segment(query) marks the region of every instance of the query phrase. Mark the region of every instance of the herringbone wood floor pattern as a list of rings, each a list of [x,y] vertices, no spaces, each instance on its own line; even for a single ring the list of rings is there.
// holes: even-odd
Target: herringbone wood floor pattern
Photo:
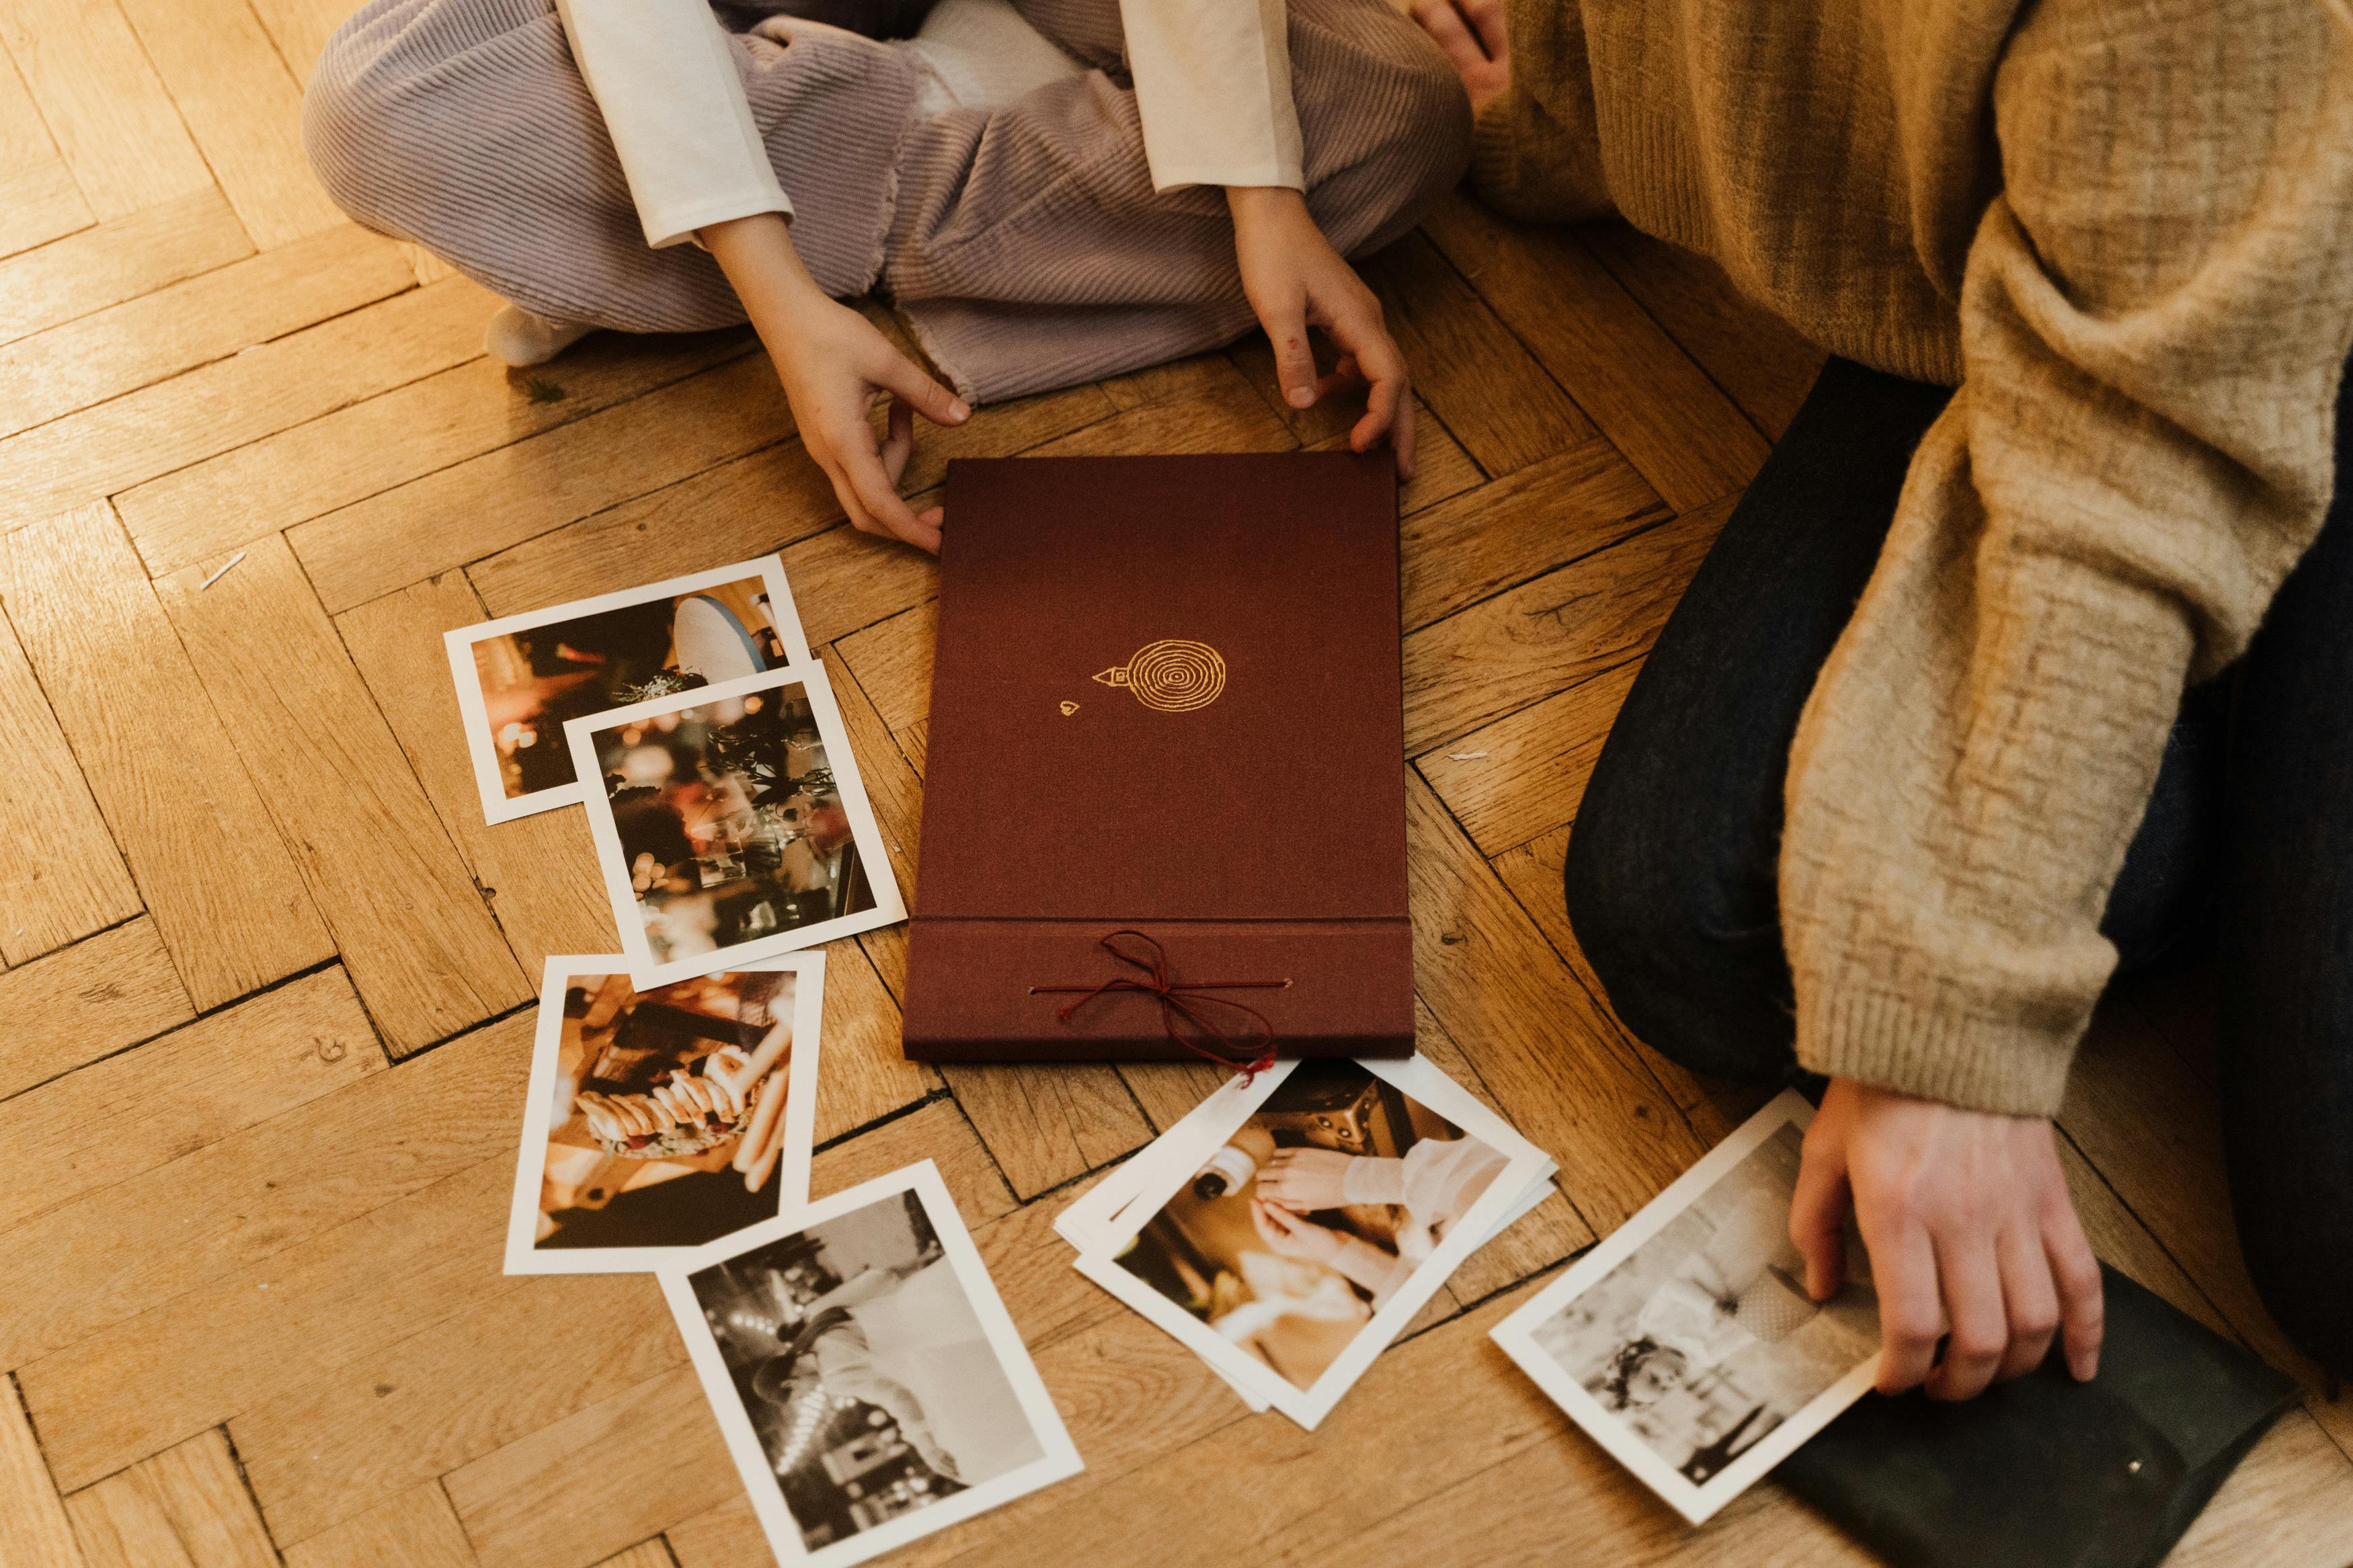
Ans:
[[[8,0],[0,34],[0,1125],[26,1156],[0,1192],[0,1557],[7,1568],[751,1568],[768,1560],[654,1285],[640,1277],[506,1279],[498,1259],[540,958],[612,946],[576,811],[486,828],[474,801],[438,634],[444,628],[781,548],[905,879],[913,879],[931,628],[932,564],[847,529],[748,337],[592,342],[530,378],[480,356],[488,297],[434,261],[345,224],[310,180],[297,144],[299,82],[347,0]],[[1198,1070],[917,1068],[897,1056],[898,931],[835,946],[814,1180],[823,1193],[927,1155],[940,1162],[1090,1466],[1084,1477],[908,1550],[905,1563],[1821,1563],[1863,1555],[1768,1482],[1702,1532],[1688,1531],[1561,1420],[1483,1337],[1534,1281],[1622,1220],[1743,1114],[1750,1100],[1690,1079],[1627,1036],[1599,1001],[1560,910],[1556,879],[1586,773],[1651,637],[1810,380],[1818,357],[1695,263],[1620,229],[1524,232],[1459,199],[1368,267],[1419,373],[1427,456],[1406,502],[1407,746],[1423,1048],[1561,1160],[1563,1193],[1478,1256],[1317,1435],[1243,1409],[1196,1361],[1071,1271],[1051,1214],[1208,1087]],[[2189,975],[2111,1000],[2062,1119],[2081,1204],[2105,1254],[2196,1315],[2308,1377],[2313,1397],[2263,1442],[2181,1547],[2178,1563],[2336,1565],[2353,1558],[2353,1402],[2334,1402],[2267,1321],[2236,1258],[2220,1170],[2199,983]],[[949,455],[1291,449],[1337,442],[1344,417],[1281,408],[1262,343],[990,410],[923,447],[914,488],[934,488]]]

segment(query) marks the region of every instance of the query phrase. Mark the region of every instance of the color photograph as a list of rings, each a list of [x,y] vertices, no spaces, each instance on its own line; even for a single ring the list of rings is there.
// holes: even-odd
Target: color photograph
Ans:
[[[1080,1269],[1192,1346],[1230,1380],[1311,1427],[1546,1169],[1546,1158],[1424,1059],[1283,1062],[1232,1099],[1225,1115],[1196,1123],[1188,1144],[1155,1166],[1141,1193],[1081,1252]]]
[[[1782,1095],[1495,1331],[1494,1337],[1569,1415],[1694,1522],[1704,1519],[1827,1423],[1869,1386],[1879,1352],[1878,1306],[1864,1250],[1850,1222],[1841,1289],[1819,1304],[1807,1293],[1802,1259],[1787,1234],[1810,1105],[1792,1090]]]
[[[570,722],[566,733],[577,769],[598,785],[587,804],[592,837],[630,971],[641,984],[659,984],[731,964],[798,949],[904,919],[904,909],[821,668],[757,676]]]
[[[618,956],[550,958],[546,967],[507,1248],[508,1273],[570,1273],[641,1270],[799,1206],[807,1196],[822,1005],[824,955],[804,952],[639,991]]]
[[[1077,1472],[1081,1462],[936,1172],[928,1161],[818,1204],[801,1217],[776,1222],[660,1272],[696,1368],[778,1559],[831,1565],[861,1561]]]
[[[444,634],[467,740],[487,820],[497,822],[573,803],[582,796],[563,730],[566,721],[810,660],[779,560],[773,556],[450,631]]]

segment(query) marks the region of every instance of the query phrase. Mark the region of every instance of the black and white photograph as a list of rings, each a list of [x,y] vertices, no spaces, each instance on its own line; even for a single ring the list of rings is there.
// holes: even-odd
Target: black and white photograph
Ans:
[[[661,1269],[661,1279],[698,1372],[778,1559],[830,1565],[861,1561],[1077,1472],[1082,1464],[934,1168],[927,1160]]]
[[[811,661],[779,559],[772,556],[448,631],[444,635],[467,742],[487,821],[496,823],[574,803],[584,797],[563,728],[572,719]]]
[[[639,1271],[800,1206],[807,1198],[822,1010],[824,954],[794,953],[640,991],[619,956],[551,956],[545,967],[508,1240],[506,1271],[513,1274]]]
[[[1869,1388],[1880,1349],[1877,1302],[1863,1247],[1850,1223],[1841,1287],[1825,1301],[1813,1300],[1788,1227],[1810,1105],[1787,1090],[1543,1292],[1493,1331],[1493,1337],[1580,1425],[1694,1522],[1704,1520]]]
[[[1546,1158],[1424,1059],[1398,1061],[1312,1060],[1282,1063],[1235,1093],[1219,1116],[1193,1124],[1185,1141],[1155,1161],[1138,1194],[1082,1247],[1078,1268],[1192,1348],[1231,1381],[1312,1429],[1416,1311],[1546,1171]]]
[[[659,984],[901,921],[906,913],[821,668],[753,677],[571,721],[565,731],[577,770],[595,785],[587,804],[591,833],[623,947],[639,984]]]

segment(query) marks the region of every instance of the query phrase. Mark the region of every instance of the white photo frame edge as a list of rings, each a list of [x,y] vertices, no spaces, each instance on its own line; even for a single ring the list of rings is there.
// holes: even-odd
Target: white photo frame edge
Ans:
[[[1491,1331],[1490,1337],[1583,1431],[1695,1526],[1701,1524],[1851,1405],[1874,1383],[1881,1356],[1870,1356],[1767,1434],[1703,1485],[1695,1486],[1630,1433],[1534,1340],[1533,1331],[1689,1208],[1696,1199],[1786,1125],[1810,1126],[1816,1109],[1794,1089],[1784,1089],[1652,1200]]]
[[[601,789],[587,792],[583,803],[607,902],[633,983],[641,990],[794,952],[906,920],[906,908],[826,671],[820,663],[776,669],[569,721],[565,724],[567,744],[583,781],[599,778],[589,738],[598,729],[798,683],[806,690],[823,742],[876,900],[873,908],[713,952],[659,964],[652,957],[621,853],[609,801]]]
[[[488,637],[595,615],[757,576],[764,580],[786,655],[786,669],[817,664],[808,647],[778,552],[766,555],[651,584],[447,630],[442,635],[460,710],[460,724],[485,820],[493,825],[583,802],[587,795],[584,780],[512,798],[505,795],[471,652],[474,644]]]
[[[934,1161],[927,1158],[714,1242],[661,1266],[654,1273],[676,1319],[696,1374],[777,1561],[808,1563],[815,1568],[849,1568],[1082,1472],[1085,1466]],[[703,1268],[905,1191],[915,1192],[1044,1452],[1038,1460],[934,1504],[812,1552],[807,1547],[708,1327],[689,1279]]]
[[[1505,1167],[1402,1288],[1379,1309],[1309,1388],[1303,1391],[1184,1310],[1122,1266],[1114,1256],[1172,1197],[1187,1174],[1173,1159],[1134,1199],[1104,1245],[1082,1250],[1075,1267],[1229,1377],[1266,1398],[1271,1405],[1312,1432],[1425,1303],[1489,1236],[1500,1215],[1517,1201],[1549,1157],[1423,1057],[1395,1060],[1359,1058],[1356,1063],[1506,1156]],[[1260,1108],[1275,1085],[1252,1086],[1233,1125]]]
[[[526,1101],[501,1272],[516,1276],[648,1272],[683,1249],[677,1247],[586,1248],[544,1252],[533,1244],[551,1116],[544,1090],[562,1043],[561,1003],[566,982],[573,974],[628,973],[628,960],[621,954],[551,954],[545,959],[534,1022],[534,1044],[526,1083]],[[793,1054],[786,1074],[784,1143],[778,1165],[779,1217],[788,1217],[807,1204],[822,1019],[825,963],[823,952],[795,952],[758,962],[724,966],[730,970],[790,972],[796,974]]]

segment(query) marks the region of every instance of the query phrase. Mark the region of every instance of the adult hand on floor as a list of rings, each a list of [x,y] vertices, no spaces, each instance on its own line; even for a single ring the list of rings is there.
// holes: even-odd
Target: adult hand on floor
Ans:
[[[1415,446],[1413,407],[1405,360],[1385,326],[1381,304],[1324,237],[1298,191],[1278,186],[1234,187],[1226,191],[1235,229],[1237,258],[1246,295],[1273,349],[1279,380],[1288,405],[1303,410],[1341,386],[1362,383],[1368,387],[1368,407],[1349,434],[1351,449],[1363,453],[1388,437],[1401,479],[1413,476]],[[1320,326],[1341,352],[1331,374],[1318,377],[1306,330]]]
[[[942,426],[960,425],[971,415],[967,405],[923,374],[860,314],[826,297],[797,258],[782,216],[768,212],[712,226],[698,233],[730,280],[777,370],[806,449],[823,469],[851,523],[863,531],[902,540],[935,553],[940,549],[942,510],[934,507],[918,516],[894,488],[913,451],[913,414]],[[892,399],[887,437],[878,446],[867,414],[885,395]]]
[[[1503,0],[1412,0],[1410,14],[1453,65],[1468,94],[1474,118],[1510,86],[1510,66],[1506,20]]]
[[[1868,1253],[1880,1307],[1883,1352],[1876,1386],[1890,1394],[1924,1384],[1932,1398],[1964,1399],[2040,1365],[2055,1333],[2063,1331],[2069,1369],[2079,1381],[2095,1373],[2103,1323],[2102,1277],[2070,1197],[2050,1121],[1968,1110],[1836,1078],[1807,1134],[1790,1221],[1790,1237],[1806,1259],[1809,1294],[1825,1300],[1843,1279],[1842,1225],[1851,1203]],[[1948,1322],[1951,1334],[1940,1363],[1935,1347]]]

